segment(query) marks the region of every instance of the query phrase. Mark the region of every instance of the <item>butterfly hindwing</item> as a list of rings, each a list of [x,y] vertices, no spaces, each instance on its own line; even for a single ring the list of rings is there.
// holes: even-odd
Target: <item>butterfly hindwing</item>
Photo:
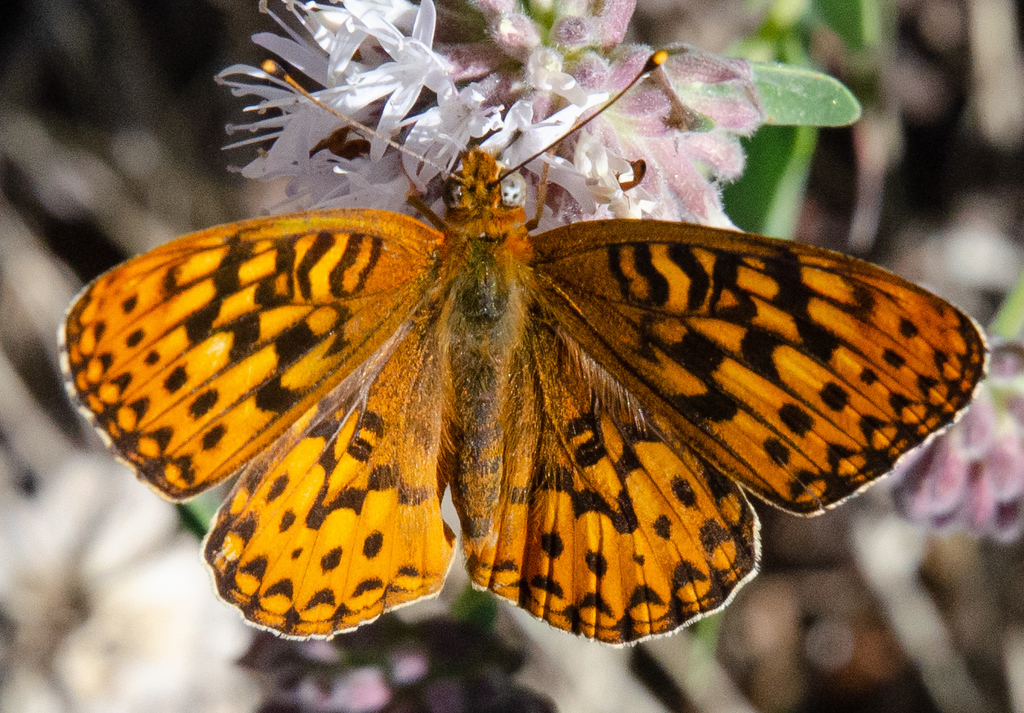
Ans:
[[[690,449],[676,454],[657,433],[657,428],[600,369],[549,324],[535,319],[527,328],[524,353],[517,369],[517,402],[509,405],[518,415],[517,427],[506,440],[502,497],[489,540],[464,540],[470,576],[477,586],[488,588],[559,628],[612,644],[622,644],[674,629],[720,608],[755,569],[757,558],[757,520],[741,490]]]
[[[221,597],[238,607],[251,622],[294,636],[329,636],[372,620],[384,612],[440,591],[453,555],[454,534],[441,518],[437,463],[441,410],[437,347],[433,332],[418,325],[394,347],[382,349],[383,366],[370,362],[330,392],[261,456],[247,464],[208,537],[204,548]]]
[[[185,236],[109,271],[87,287],[68,313],[63,337],[68,387],[119,455],[145,480],[171,499],[185,499],[223,480],[275,439],[293,421],[371,355],[406,320],[423,293],[441,234],[410,218],[392,213],[340,210],[266,218],[228,225]]]
[[[534,237],[537,282],[560,323],[615,379],[667,423],[666,435],[676,451],[690,447],[727,475],[772,504],[796,513],[813,514],[846,498],[891,469],[900,456],[948,424],[966,407],[985,368],[985,343],[973,322],[941,299],[881,269],[846,256],[791,242],[685,224],[619,220],[586,222],[562,227]]]

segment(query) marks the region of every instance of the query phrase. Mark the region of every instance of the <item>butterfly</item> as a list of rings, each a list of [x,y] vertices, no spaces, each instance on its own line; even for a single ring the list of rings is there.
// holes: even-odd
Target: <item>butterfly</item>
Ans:
[[[311,211],[234,223],[187,235],[111,270],[87,287],[69,310],[61,339],[68,389],[117,455],[162,495],[177,502],[238,476],[203,545],[219,594],[255,625],[292,637],[329,637],[440,591],[454,556],[455,534],[442,517],[442,496],[449,489],[461,525],[461,546],[471,580],[555,627],[610,644],[627,644],[677,629],[723,607],[758,568],[758,522],[749,494],[795,515],[818,515],[879,479],[907,452],[950,425],[967,406],[986,365],[986,343],[971,319],[936,296],[874,265],[822,249],[744,233],[681,223],[620,219],[579,222],[531,235],[524,211],[525,182],[482,149],[470,149],[445,184],[443,231],[402,214],[366,209]]]

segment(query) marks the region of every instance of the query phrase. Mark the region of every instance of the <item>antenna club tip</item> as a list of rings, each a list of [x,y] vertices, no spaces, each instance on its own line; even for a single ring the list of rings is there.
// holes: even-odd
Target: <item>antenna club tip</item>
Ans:
[[[644,69],[644,73],[652,71],[666,62],[670,55],[667,50],[662,49],[654,52],[649,58]]]
[[[277,62],[271,59],[266,59],[260,65],[262,70],[268,74],[274,75],[278,75],[282,73],[282,68]]]

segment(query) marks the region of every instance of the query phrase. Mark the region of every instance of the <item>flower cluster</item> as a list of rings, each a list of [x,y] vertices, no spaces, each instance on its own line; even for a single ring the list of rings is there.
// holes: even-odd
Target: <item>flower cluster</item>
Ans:
[[[387,616],[371,627],[364,627],[333,640],[288,641],[266,633],[259,633],[240,662],[243,667],[262,675],[268,686],[259,713],[298,713],[328,711],[343,713],[416,713],[420,711],[438,713],[521,711],[525,713],[554,713],[550,702],[515,683],[510,676],[522,665],[522,656],[506,647],[498,638],[473,625],[446,618],[436,618],[410,625],[393,616]]]
[[[900,464],[894,492],[898,508],[908,519],[940,529],[963,529],[1004,542],[1017,539],[1024,524],[1024,353],[1024,344],[1006,342],[992,346],[989,376],[980,385],[970,409],[957,424]]]
[[[586,217],[654,217],[730,227],[720,201],[719,184],[741,175],[744,157],[738,138],[752,133],[763,119],[748,65],[681,46],[670,49],[670,59],[610,109],[564,141],[558,141],[640,73],[652,51],[647,47],[622,43],[635,0],[582,0],[537,6],[506,0],[459,1],[341,0],[337,3],[282,1],[284,14],[262,4],[284,33],[259,33],[253,41],[278,57],[300,84],[314,85],[308,94],[260,69],[242,65],[229,66],[219,77],[237,95],[259,98],[248,110],[258,115],[253,122],[228,128],[255,134],[232,145],[258,144],[262,151],[242,171],[247,178],[289,178],[287,208],[370,207],[409,212],[406,197],[411,188],[435,203],[442,177],[454,169],[466,148],[481,146],[496,153],[505,165],[513,166],[554,144],[553,150],[526,165],[527,180],[537,184],[547,164],[546,227]],[[633,166],[641,158],[648,169],[637,186]],[[372,133],[354,126],[351,121],[371,127]]]

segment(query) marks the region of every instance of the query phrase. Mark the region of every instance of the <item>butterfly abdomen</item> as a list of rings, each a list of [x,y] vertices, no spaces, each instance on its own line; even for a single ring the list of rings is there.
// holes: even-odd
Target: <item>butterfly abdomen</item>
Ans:
[[[500,498],[505,435],[502,410],[515,348],[520,344],[523,324],[522,287],[513,274],[515,269],[508,261],[499,260],[491,249],[482,245],[467,259],[467,268],[453,282],[441,319],[441,341],[444,346],[446,370],[445,421],[447,452],[441,462],[462,518],[462,529],[467,538],[485,537],[492,529],[492,519]]]

